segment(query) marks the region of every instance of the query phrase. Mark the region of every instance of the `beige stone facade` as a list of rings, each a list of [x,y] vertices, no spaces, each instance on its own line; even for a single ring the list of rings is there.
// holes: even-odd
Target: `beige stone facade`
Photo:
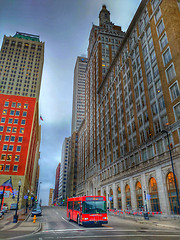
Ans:
[[[78,168],[81,173],[78,181],[77,194],[97,194],[106,195],[108,206],[112,208],[137,210],[145,205],[145,197],[151,196],[147,202],[148,210],[154,212],[162,212],[165,216],[177,212],[176,196],[168,145],[166,134],[162,134],[161,130],[165,129],[169,133],[170,144],[177,182],[180,187],[180,74],[179,70],[180,32],[180,13],[177,0],[158,0],[143,0],[140,5],[121,43],[117,53],[113,58],[111,54],[111,48],[109,52],[110,62],[107,70],[103,76],[102,69],[104,65],[100,59],[104,58],[103,52],[102,37],[98,31],[91,30],[89,48],[89,59],[87,72],[86,99],[86,110],[85,127],[79,130],[79,139],[84,139],[79,142]],[[111,33],[108,32],[107,40],[111,42]],[[91,48],[93,40],[93,46],[99,46],[96,48]]]

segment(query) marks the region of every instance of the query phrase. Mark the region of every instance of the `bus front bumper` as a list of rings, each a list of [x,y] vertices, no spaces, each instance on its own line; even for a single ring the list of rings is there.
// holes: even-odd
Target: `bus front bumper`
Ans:
[[[108,221],[82,221],[82,225],[95,225],[108,224]]]

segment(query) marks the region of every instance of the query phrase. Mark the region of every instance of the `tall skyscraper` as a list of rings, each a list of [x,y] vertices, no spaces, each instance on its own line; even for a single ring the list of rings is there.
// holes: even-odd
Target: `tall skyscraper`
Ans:
[[[40,41],[39,36],[18,32],[12,37],[4,36],[0,54],[0,134],[0,164],[3,168],[0,172],[0,185],[11,176],[13,184],[13,188],[17,190],[19,179],[22,182],[20,198],[20,204],[25,204],[24,196],[27,195],[28,189],[35,196],[37,189],[37,178],[39,175],[38,159],[39,160],[40,133],[38,103],[41,81],[44,58],[44,43]],[[7,201],[8,205],[13,201],[11,197]]]
[[[85,114],[85,74],[87,63],[87,58],[81,57],[78,56],[76,62],[74,71],[74,75],[73,94],[73,100],[72,117],[72,121],[71,134],[73,134],[73,132],[78,131],[79,128],[84,118]]]
[[[48,205],[51,206],[53,202],[53,198],[54,190],[53,188],[50,188],[49,193],[49,200]]]
[[[53,198],[54,202],[56,202],[58,201],[59,185],[60,179],[60,175],[61,163],[59,163],[56,169],[55,183],[54,196],[54,200]]]
[[[66,200],[67,194],[66,195],[67,176],[68,162],[68,158],[69,146],[70,136],[69,138],[65,138],[65,139],[62,146],[61,161],[60,178],[59,182],[59,186],[58,199],[59,203],[63,202],[63,200]]]
[[[180,75],[179,67],[180,41],[179,35],[180,23],[180,12],[178,1],[160,0],[142,0],[139,7],[134,16],[113,60],[109,64],[108,68],[103,71],[93,71],[96,61],[91,62],[92,51],[95,46],[99,46],[97,54],[94,50],[94,56],[100,56],[99,51],[106,54],[106,49],[110,55],[110,48],[101,42],[101,37],[93,26],[90,36],[88,70],[86,84],[86,117],[79,131],[78,181],[77,194],[87,195],[106,195],[109,208],[137,210],[146,205],[150,212],[161,212],[165,215],[178,213],[177,197],[176,193],[179,194],[180,178]],[[105,6],[100,14],[100,25],[105,27],[104,32],[108,31],[109,24],[105,23],[110,21]],[[170,152],[174,163],[175,178],[170,159]],[[110,32],[106,38],[108,43],[112,42]],[[175,179],[177,183],[177,192],[175,185]],[[101,64],[106,66],[106,62]]]

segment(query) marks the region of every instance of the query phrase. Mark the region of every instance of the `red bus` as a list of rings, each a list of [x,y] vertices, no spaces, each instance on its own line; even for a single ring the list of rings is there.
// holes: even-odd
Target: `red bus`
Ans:
[[[95,224],[100,225],[109,223],[108,222],[107,212],[106,205],[106,197],[104,196],[83,196],[81,197],[68,198],[67,201],[67,216],[70,222],[72,220],[77,222],[79,226],[80,225]]]

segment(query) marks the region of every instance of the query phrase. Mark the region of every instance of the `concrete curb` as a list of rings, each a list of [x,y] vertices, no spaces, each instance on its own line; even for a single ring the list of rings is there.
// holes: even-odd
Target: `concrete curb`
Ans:
[[[37,230],[36,230],[31,234],[35,234],[41,231],[42,227],[42,223],[39,222],[39,226]]]
[[[23,222],[26,222],[30,216],[31,214],[31,210],[29,213]]]

